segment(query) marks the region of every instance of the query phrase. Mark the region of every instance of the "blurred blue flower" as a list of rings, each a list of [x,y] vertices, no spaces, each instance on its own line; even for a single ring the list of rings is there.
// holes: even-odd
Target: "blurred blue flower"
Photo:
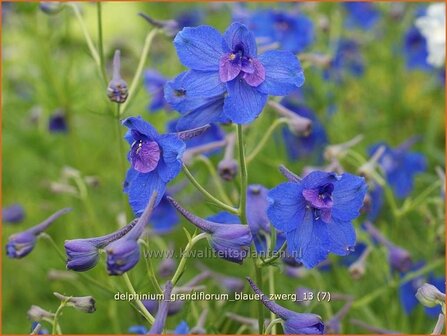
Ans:
[[[406,60],[406,65],[408,69],[414,69],[429,70],[433,69],[431,65],[427,63],[428,52],[427,47],[427,42],[425,38],[416,27],[412,26],[406,31],[404,39],[404,53]]]
[[[49,333],[48,329],[43,328],[39,328],[41,329],[36,333],[39,335],[44,335],[49,334]],[[39,326],[39,322],[35,321],[33,322],[32,323],[31,328],[31,332],[33,332],[37,326],[38,324]]]
[[[155,112],[161,109],[168,107],[168,106],[164,98],[164,87],[167,81],[167,79],[157,71],[153,69],[147,69],[144,74],[144,85],[146,89],[151,96],[151,102],[148,108],[149,112]]]
[[[148,332],[148,328],[142,325],[134,325],[130,327],[129,326],[128,332],[131,334],[147,334]]]
[[[379,12],[372,3],[366,2],[345,2],[343,4],[347,12],[347,19],[346,23],[348,27],[357,27],[363,30],[368,30],[372,28],[376,24],[380,17],[380,13]]]
[[[169,200],[178,211],[189,221],[203,231],[210,234],[210,244],[219,257],[229,261],[241,264],[248,254],[248,250],[252,241],[252,236],[249,228],[247,225],[239,224],[239,218],[237,218],[237,222],[226,224],[200,218],[194,215],[182,207],[175,200],[168,196]],[[220,213],[218,219],[227,221],[232,214]],[[236,221],[236,216],[232,218]],[[216,217],[211,217],[212,219],[216,219]]]
[[[149,221],[155,234],[165,234],[171,232],[175,226],[179,223],[179,218],[177,213],[173,207],[167,199],[165,194],[161,200],[157,207],[155,208],[151,217]]]
[[[290,129],[286,126],[283,128],[282,133],[288,156],[291,161],[296,161],[305,157],[311,156],[317,161],[321,161],[322,157],[322,152],[324,148],[328,143],[327,135],[323,125],[321,123],[314,112],[309,108],[299,104],[288,98],[284,98],[281,102],[282,105],[298,115],[311,120],[312,122],[312,132],[308,135],[297,135],[290,131]]]
[[[411,192],[413,188],[413,180],[415,175],[426,170],[426,160],[423,154],[408,151],[416,139],[412,138],[395,148],[391,148],[387,143],[379,143],[370,147],[369,154],[371,157],[379,147],[384,146],[385,150],[378,162],[384,172],[386,179],[396,196],[401,199],[407,197]]]
[[[9,223],[16,224],[22,222],[25,217],[25,211],[23,207],[20,204],[16,203],[2,209],[2,222],[5,223]]]
[[[350,253],[356,241],[356,235],[351,221],[359,216],[359,211],[362,206],[367,187],[364,178],[348,174],[338,175],[334,173],[316,171],[311,173],[298,182],[289,182],[278,185],[269,192],[270,204],[267,213],[271,223],[275,228],[284,232],[286,236],[288,253],[308,268],[313,268],[320,262],[326,259],[329,252],[344,256]]]
[[[186,321],[182,320],[176,327],[173,333],[175,335],[188,334],[190,333],[190,329]]]
[[[365,243],[361,242],[357,242],[357,243],[350,254],[340,259],[341,264],[347,267],[351,266],[354,262],[358,260],[358,259],[363,253],[366,250],[367,246]]]
[[[165,86],[165,98],[182,116],[179,122],[179,127],[191,128],[214,122],[230,122],[245,124],[252,122],[261,112],[267,100],[268,95],[286,95],[304,83],[304,76],[299,62],[295,55],[287,51],[270,51],[258,56],[254,34],[243,25],[238,23],[233,23],[222,36],[218,31],[209,26],[200,26],[196,28],[185,28],[175,36],[174,43],[178,56],[183,65],[192,69],[179,75]]]
[[[285,334],[324,334],[325,326],[321,319],[321,317],[315,314],[308,314],[298,313],[284,308],[268,298],[254,283],[248,276],[247,279],[254,292],[259,295],[263,304],[272,312],[284,321],[283,327]]]
[[[384,191],[382,187],[376,183],[369,183],[368,193],[367,195],[369,196],[368,201],[367,210],[366,208],[367,219],[373,222],[378,216],[383,205],[384,201]]]
[[[323,74],[324,78],[328,79],[332,79],[336,81],[342,81],[345,76],[345,73],[349,73],[352,75],[357,77],[363,75],[364,71],[364,61],[360,49],[358,42],[352,39],[342,39],[337,42],[334,58],[332,59],[328,68],[324,70]]]
[[[130,204],[135,214],[139,216],[147,204],[150,196],[155,191],[157,191],[157,198],[156,205],[160,202],[165,192],[166,184],[176,177],[179,173],[182,165],[181,161],[181,157],[185,149],[185,143],[175,134],[167,134],[161,135],[148,123],[140,117],[129,117],[123,121],[123,125],[127,127],[129,130],[125,137],[131,146],[128,156],[131,166],[127,173],[124,190],[128,195]]]
[[[71,208],[65,208],[58,211],[52,215],[42,222],[22,232],[14,234],[10,236],[6,245],[6,252],[8,257],[16,259],[22,258],[29,254],[33,250],[37,240],[37,236],[43,232],[57,219],[61,216],[71,211]]]
[[[304,15],[300,14],[290,14],[284,11],[268,9],[270,10],[259,10],[249,15],[247,22],[248,28],[252,30],[257,38],[265,39],[267,43],[279,43],[280,48],[295,53],[303,52],[314,40],[314,27],[312,21]]]
[[[411,280],[404,282],[399,288],[399,294],[400,302],[404,310],[405,314],[409,315],[420,304],[415,295],[418,289],[425,283],[429,283],[433,285],[442,292],[445,292],[446,287],[445,282],[445,277],[436,277],[432,272],[427,276],[422,275]],[[437,306],[435,307],[424,307],[426,315],[432,318],[436,318],[441,312],[441,306]],[[413,265],[413,266],[408,272],[415,272],[419,270],[425,266],[425,262],[420,262]],[[400,274],[402,279],[407,273]]]
[[[63,112],[59,110],[56,111],[56,112],[51,115],[49,119],[48,130],[52,133],[64,133],[68,132],[68,127],[66,118]]]
[[[186,27],[193,27],[197,26],[202,22],[203,18],[203,11],[198,7],[191,9],[184,11],[183,11],[176,15],[175,21],[177,22],[179,29],[180,30]]]

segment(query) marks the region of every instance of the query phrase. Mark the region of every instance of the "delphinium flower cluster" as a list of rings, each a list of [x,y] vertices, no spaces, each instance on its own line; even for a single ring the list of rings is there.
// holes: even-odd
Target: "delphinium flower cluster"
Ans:
[[[31,258],[40,237],[46,240],[53,250],[41,251],[61,258],[59,266],[48,271],[50,304],[29,303],[30,333],[71,333],[63,315],[71,315],[70,307],[93,316],[103,313],[109,322],[100,329],[106,333],[165,334],[243,334],[339,334],[347,331],[385,333],[425,331],[442,333],[445,311],[445,277],[438,272],[444,264],[443,251],[425,250],[424,244],[444,245],[442,228],[445,185],[442,153],[426,150],[437,142],[432,135],[400,130],[400,125],[385,122],[390,114],[400,113],[397,118],[388,118],[410,128],[412,116],[392,109],[405,107],[403,84],[391,79],[397,97],[378,96],[375,107],[357,103],[358,87],[370,85],[368,45],[388,32],[386,28],[405,16],[413,23],[400,38],[399,69],[422,70],[431,75],[429,88],[437,93],[445,83],[437,78],[445,62],[445,19],[438,4],[417,8],[411,5],[360,3],[326,4],[308,3],[259,6],[243,3],[203,4],[168,17],[149,11],[139,13],[139,22],[147,31],[139,59],[131,65],[131,52],[123,41],[108,43],[104,9],[112,4],[93,3],[96,13],[97,37],[92,34],[84,16],[85,4],[40,2],[38,18],[52,22],[63,17],[77,20],[79,36],[90,58],[85,76],[95,78],[97,85],[87,89],[99,93],[99,101],[89,107],[108,120],[109,129],[93,118],[87,123],[95,123],[95,134],[109,134],[96,143],[72,135],[76,127],[70,102],[57,107],[46,120],[39,109],[35,109],[28,122],[49,133],[52,137],[69,138],[71,143],[88,152],[92,161],[101,161],[101,170],[86,161],[79,161],[76,168],[63,165],[59,179],[43,176],[45,190],[60,197],[66,206],[35,226],[20,231],[17,224],[34,218],[17,202],[3,209],[3,222],[15,230],[4,245],[9,259]],[[410,315],[424,307],[430,322],[414,325],[389,323],[376,317],[387,310],[387,301],[395,302],[393,314]],[[440,117],[430,115],[426,132],[434,132]],[[221,11],[230,14],[216,25],[210,23]],[[137,107],[143,93],[149,96],[146,109]],[[405,241],[406,234],[422,243],[419,248]],[[114,200],[99,210],[101,198]],[[136,315],[120,315],[129,305]],[[208,295],[208,299],[192,300],[190,295]],[[96,149],[106,146],[107,160]],[[432,232],[422,237],[413,236],[426,230]],[[60,95],[62,101],[71,102],[70,96]],[[399,130],[395,131],[377,132],[386,127]],[[109,222],[112,213],[119,225]],[[155,2],[150,8],[165,8]],[[65,38],[70,39],[68,23]]]

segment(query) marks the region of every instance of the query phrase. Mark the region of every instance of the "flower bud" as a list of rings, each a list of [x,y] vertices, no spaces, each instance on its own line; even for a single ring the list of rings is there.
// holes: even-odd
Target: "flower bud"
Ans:
[[[127,83],[121,78],[120,71],[120,51],[116,50],[114,55],[113,66],[113,73],[112,80],[108,83],[107,94],[110,100],[119,104],[123,103],[127,100],[128,94],[128,90]]]
[[[440,291],[434,286],[430,284],[426,283],[425,283],[417,290],[416,295],[416,297],[422,305],[426,306],[427,307],[433,307],[439,304],[443,306],[443,310],[445,311],[445,294]]]
[[[324,152],[324,156],[327,161],[331,161],[344,157],[349,149],[357,144],[363,139],[363,135],[357,135],[357,136],[350,140],[344,143],[332,145],[327,146]]]
[[[155,28],[161,29],[166,35],[173,38],[180,30],[178,22],[174,20],[160,20],[154,19],[149,16],[148,15],[143,13],[139,13],[139,15],[145,19],[149,24]]]
[[[33,321],[40,321],[44,319],[51,319],[56,315],[53,313],[51,313],[36,305],[32,305],[30,309],[28,310],[27,314],[29,319]]]
[[[51,15],[55,15],[62,11],[65,7],[65,4],[61,2],[55,1],[47,1],[43,2],[40,2],[39,7],[41,11],[47,14]]]
[[[238,162],[234,158],[234,149],[236,138],[234,133],[232,133],[227,136],[226,143],[225,151],[223,159],[218,163],[217,169],[220,177],[226,181],[232,181],[236,176],[238,172]]]
[[[88,313],[92,313],[96,311],[95,303],[95,299],[91,296],[77,297],[68,297],[56,292],[52,293],[60,300],[67,303],[67,305],[75,308],[78,310]]]
[[[287,118],[288,125],[291,132],[296,135],[301,135],[306,136],[310,135],[312,128],[312,121],[309,119],[301,116],[282,105],[274,101],[268,101],[269,106],[270,106],[283,117]]]
[[[7,223],[16,224],[22,222],[25,216],[25,212],[23,207],[19,204],[13,204],[8,207],[2,209],[2,219],[3,223]]]

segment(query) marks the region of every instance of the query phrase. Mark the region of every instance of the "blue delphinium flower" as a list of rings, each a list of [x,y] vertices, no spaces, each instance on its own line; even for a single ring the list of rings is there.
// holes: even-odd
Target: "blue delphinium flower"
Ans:
[[[61,216],[71,211],[71,208],[65,208],[58,211],[39,224],[32,227],[25,231],[18,233],[14,234],[10,236],[6,245],[6,252],[8,257],[16,259],[22,258],[29,254],[33,250],[37,240],[37,236],[43,232],[57,219]]]
[[[63,112],[59,110],[58,110],[53,114],[51,115],[49,119],[48,130],[52,133],[64,133],[68,132],[68,127],[66,118]]]
[[[2,209],[2,221],[3,223],[7,223],[16,224],[22,222],[25,217],[25,211],[23,207],[21,205],[16,203]]]
[[[417,307],[419,303],[415,295],[419,287],[421,287],[425,282],[429,283],[433,285],[442,292],[445,292],[446,287],[445,282],[445,277],[436,277],[432,272],[427,276],[419,276],[411,280],[404,282],[399,288],[399,294],[400,302],[404,310],[405,314],[409,315]],[[435,307],[425,307],[424,309],[427,316],[434,318],[438,316],[441,311],[440,305]],[[420,263],[415,263],[409,271],[410,272],[415,272],[421,269],[426,264],[423,262],[418,262]],[[402,273],[400,278],[402,278],[408,273]]]
[[[185,28],[175,36],[174,42],[180,61],[191,70],[180,74],[173,82],[168,82],[165,91],[166,100],[178,111],[183,115],[178,125],[190,128],[214,122],[230,122],[245,124],[252,122],[261,112],[267,100],[268,95],[286,95],[304,83],[304,76],[299,62],[295,55],[287,51],[270,51],[258,56],[254,34],[243,25],[239,23],[233,23],[226,31],[223,36],[216,30],[209,26],[201,26],[194,28]]]
[[[360,28],[364,30],[368,30],[372,28],[376,24],[380,17],[380,13],[379,12],[372,3],[366,2],[345,2],[343,4],[346,10],[348,15],[347,20],[347,25],[351,27],[356,27]]]
[[[181,157],[185,149],[185,143],[175,134],[167,134],[161,135],[148,123],[140,117],[129,117],[123,121],[123,125],[127,127],[129,130],[125,137],[131,146],[128,156],[131,166],[127,173],[124,190],[128,195],[130,204],[135,214],[140,215],[147,204],[150,196],[155,191],[157,191],[157,198],[156,205],[161,201],[166,189],[166,184],[176,177],[179,173],[182,165],[181,161]]]
[[[251,279],[247,277],[247,279],[254,292],[259,296],[263,304],[272,312],[284,321],[283,325],[285,334],[324,334],[325,326],[321,319],[321,317],[315,314],[305,314],[292,311],[282,307],[273,301],[269,300],[267,296],[257,287]]]
[[[270,10],[259,10],[250,15],[248,19],[248,26],[254,33],[257,38],[266,39],[270,43],[279,43],[280,48],[295,53],[303,52],[314,40],[314,29],[312,21],[304,15],[300,14],[293,15],[283,11],[268,9]]]
[[[408,152],[415,140],[412,138],[403,143],[395,148],[391,148],[387,143],[379,143],[372,146],[369,150],[370,156],[374,154],[379,147],[384,146],[386,149],[378,161],[385,175],[387,181],[393,190],[394,193],[398,198],[402,199],[408,196],[411,192],[413,188],[413,180],[415,175],[426,170],[426,160],[423,154],[415,152]]]
[[[128,332],[132,334],[147,334],[148,332],[148,330],[146,326],[140,325],[134,325],[130,327],[129,326]]]
[[[160,202],[154,210],[150,219],[149,222],[155,234],[165,234],[171,232],[175,226],[179,223],[179,217],[177,213],[170,203],[167,199],[165,194],[162,198]]]
[[[164,87],[168,79],[162,75],[157,71],[153,69],[147,69],[144,74],[144,86],[151,96],[151,102],[148,108],[149,112],[155,112],[166,107],[168,107],[167,103],[164,98]]]
[[[368,195],[368,200],[367,204],[366,213],[367,219],[373,222],[378,216],[379,215],[384,202],[384,191],[382,187],[376,183],[372,182],[370,184],[369,182]]]
[[[306,135],[297,135],[291,132],[289,128],[285,126],[282,131],[282,133],[288,156],[290,160],[295,161],[302,158],[311,156],[318,161],[322,159],[322,150],[328,143],[327,135],[323,125],[321,123],[314,112],[309,108],[299,104],[288,98],[286,98],[281,101],[281,105],[300,116],[312,120],[312,130],[310,134]]]
[[[183,11],[176,15],[175,21],[177,22],[179,29],[180,30],[186,27],[191,27],[198,26],[201,22],[203,19],[203,11],[198,8],[199,7],[191,9],[184,11]]]
[[[342,81],[345,76],[345,73],[349,73],[354,76],[358,77],[364,74],[364,62],[363,57],[360,51],[360,47],[357,41],[350,39],[342,39],[338,41],[334,55],[328,67],[323,74],[326,79],[332,79],[336,81]]]
[[[415,69],[428,70],[433,69],[431,65],[427,63],[428,52],[427,47],[427,42],[425,38],[416,27],[412,26],[406,31],[404,39],[404,53],[406,61],[406,65],[408,69]]]
[[[248,226],[236,223],[227,224],[223,224],[200,218],[192,214],[181,206],[172,198],[168,197],[168,198],[173,205],[186,219],[199,228],[210,235],[210,244],[218,256],[232,262],[238,263],[242,263],[247,256],[249,247],[252,241],[252,236]]]
[[[65,240],[64,246],[67,257],[66,265],[67,269],[73,270],[79,272],[86,271],[96,266],[99,259],[99,250],[104,248],[113,241],[119,239],[131,230],[135,225],[137,221],[135,220],[124,227],[117,231],[110,234],[98,237],[82,239]]]
[[[176,327],[173,332],[174,335],[178,335],[185,334],[185,335],[190,333],[190,329],[189,326],[186,321],[182,320]]]
[[[138,244],[138,240],[142,234],[144,229],[152,214],[157,197],[156,192],[153,192],[141,216],[136,221],[135,225],[124,235],[108,244],[105,248],[107,255],[107,270],[109,275],[120,275],[130,270],[138,263],[140,256],[140,249]]]
[[[270,221],[275,228],[284,232],[287,240],[287,250],[298,262],[302,262],[306,268],[311,268],[327,258],[329,252],[342,256],[350,253],[356,241],[356,235],[351,221],[359,216],[359,211],[362,206],[367,187],[364,178],[355,176],[347,173],[340,175],[332,173],[316,171],[311,173],[298,182],[289,182],[281,184],[269,191],[270,205],[267,211]]]

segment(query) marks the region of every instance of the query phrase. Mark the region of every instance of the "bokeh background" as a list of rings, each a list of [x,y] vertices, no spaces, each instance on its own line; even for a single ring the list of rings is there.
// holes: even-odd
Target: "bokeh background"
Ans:
[[[119,228],[119,216],[132,217],[122,190],[123,172],[119,143],[125,130],[118,130],[112,107],[72,10],[68,7],[56,15],[50,16],[41,11],[38,3],[2,3],[2,149],[3,153],[2,192],[3,207],[19,202],[25,210],[27,217],[19,224],[4,224],[2,228],[2,247],[10,235],[36,224],[60,208],[70,206],[74,211],[55,222],[48,232],[62,249],[64,240],[105,234]],[[416,178],[413,196],[438,179],[434,168],[445,164],[445,89],[440,71],[435,69],[424,70],[407,68],[404,49],[405,37],[423,3],[374,3],[380,17],[373,28],[365,30],[346,26],[346,11],[340,3],[314,3],[298,4],[254,3],[246,5],[248,9],[271,8],[300,11],[313,21],[314,41],[304,52],[334,55],[334,43],[341,38],[350,38],[358,42],[364,69],[363,75],[344,73],[342,81],[328,80],[318,66],[305,65],[306,82],[303,87],[304,102],[317,113],[327,132],[330,143],[342,143],[362,133],[365,137],[355,150],[365,157],[368,145],[384,140],[394,146],[414,135],[420,135],[421,139],[413,148],[426,155],[429,169]],[[59,303],[51,293],[55,291],[72,295],[93,295],[97,301],[97,312],[88,315],[73,309],[65,311],[60,321],[64,333],[125,333],[131,325],[144,324],[144,320],[128,302],[115,302],[110,294],[81,279],[49,280],[49,271],[66,269],[52,246],[45,240],[39,240],[34,251],[22,260],[12,260],[2,254],[2,307],[3,333],[29,333],[31,326],[26,313],[33,303],[53,312]],[[302,278],[291,278],[278,271],[274,274],[278,291],[291,294],[299,286],[325,291],[350,294],[359,299],[373,292],[378,293],[374,299],[353,307],[342,325],[342,333],[365,333],[364,329],[350,324],[348,319],[358,319],[375,326],[405,333],[429,333],[436,321],[426,316],[421,305],[408,316],[399,301],[398,288],[388,285],[399,277],[390,273],[385,250],[377,246],[369,258],[365,277],[358,281],[352,279],[344,266],[333,266],[329,271],[313,270]],[[103,16],[104,51],[109,73],[114,50],[121,49],[123,78],[130,83],[138,62],[144,40],[151,27],[137,15],[141,11],[159,19],[172,19],[188,11],[196,11],[201,22],[211,25],[222,31],[230,24],[235,3],[156,3],[106,2],[102,4]],[[414,259],[439,264],[433,271],[442,276],[445,240],[443,201],[434,206],[413,210],[396,223],[386,204],[376,224],[392,241],[410,251]],[[255,302],[196,302],[186,303],[182,311],[168,319],[168,329],[173,329],[182,319],[193,325],[206,305],[210,308],[206,332],[235,333],[239,326],[225,318],[224,313],[229,311],[254,317]],[[249,183],[260,183],[270,188],[283,181],[277,167],[283,163],[296,172],[316,163],[310,158],[290,162],[282,142],[281,131],[277,131],[263,151],[249,167]],[[144,67],[156,69],[169,78],[183,71],[170,38],[159,34],[153,43]],[[167,121],[178,117],[176,112],[147,113],[151,97],[141,79],[141,84],[127,111],[127,115],[141,115],[163,132]],[[189,183],[175,196],[197,214],[205,216],[216,212]],[[247,151],[254,147],[277,115],[267,107],[247,132]],[[341,306],[341,302],[321,303],[314,301],[306,307],[291,302],[280,302],[294,311],[318,313],[327,321]],[[59,192],[54,192],[54,182],[63,183],[64,167],[77,169],[81,178],[88,177],[87,195],[80,197],[73,179]],[[153,249],[158,249],[172,240],[178,249],[187,243],[182,226],[192,232],[194,227],[182,220],[173,232],[154,240]],[[202,260],[210,267],[225,274],[242,278],[252,269],[249,263],[239,266],[220,260]],[[96,3],[81,3],[79,8],[95,43],[97,39]],[[107,277],[103,258],[97,267],[87,273],[99,281],[125,291],[123,279]],[[151,291],[152,287],[146,276],[145,264],[142,260],[130,275],[138,292]],[[68,132],[49,132],[49,120],[56,111],[63,111],[68,127]],[[205,166],[198,161],[190,167],[198,179],[214,191]],[[182,281],[189,279],[199,272],[191,261]],[[210,293],[223,291],[210,281],[207,288]],[[236,189],[236,182],[223,184],[230,194]],[[223,154],[219,153],[210,159],[216,166]],[[345,161],[346,169],[353,172],[358,168]],[[175,182],[181,184],[185,177],[181,174]],[[206,246],[204,241],[196,249]]]

